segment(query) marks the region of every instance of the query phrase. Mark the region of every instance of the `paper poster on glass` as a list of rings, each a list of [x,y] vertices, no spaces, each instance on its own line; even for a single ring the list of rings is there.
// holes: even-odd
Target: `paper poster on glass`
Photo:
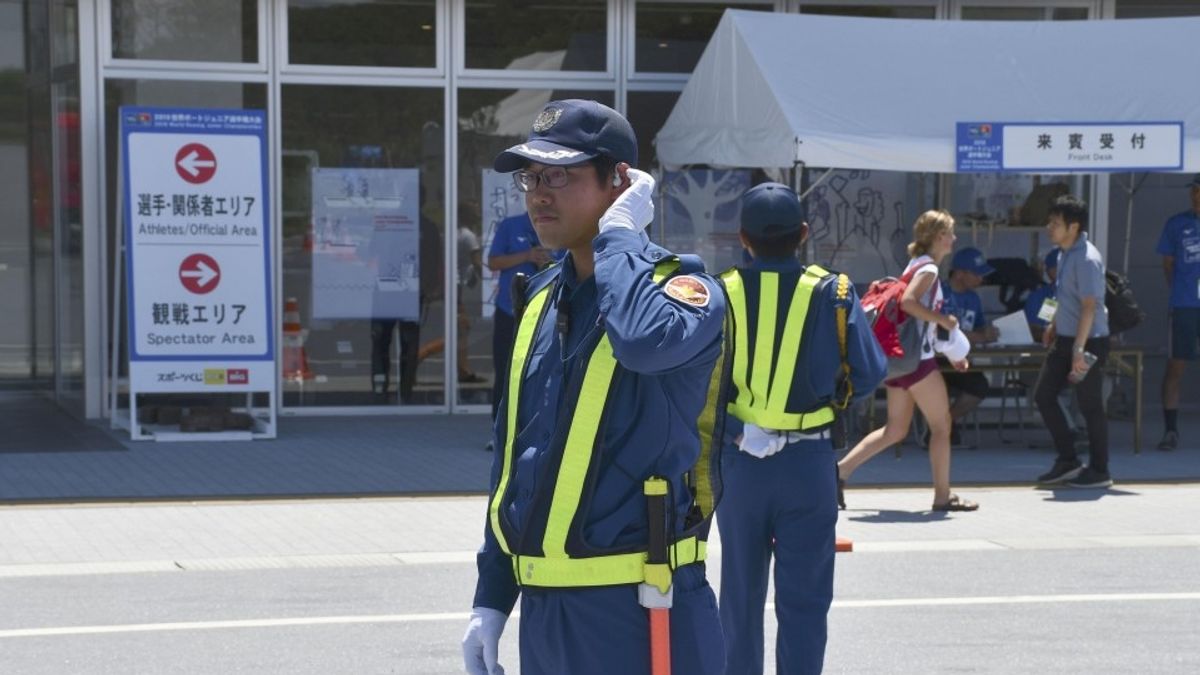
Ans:
[[[741,247],[738,237],[740,207],[739,198],[750,186],[751,175],[749,170],[693,169],[663,172],[652,232],[656,239],[660,236],[662,245],[672,251],[696,253],[702,257],[710,270],[722,270],[741,262]]]
[[[483,257],[486,262],[499,223],[507,218],[526,213],[524,194],[516,189],[510,173],[499,173],[490,169],[483,169],[481,202],[482,208]],[[492,317],[495,310],[495,301],[500,273],[490,270],[484,265],[481,289],[483,305],[482,316],[486,318]]]
[[[419,321],[420,274],[419,179],[418,169],[317,168],[312,171],[313,256],[312,260],[313,314],[314,319],[393,319]]]
[[[911,241],[911,224],[916,215],[907,213],[909,182],[906,173],[854,170],[836,170],[810,190],[805,200],[807,217],[810,228],[810,251],[815,262],[848,275],[856,282],[865,282],[885,276],[899,274],[907,263],[906,245]],[[810,177],[825,173],[812,171]]]

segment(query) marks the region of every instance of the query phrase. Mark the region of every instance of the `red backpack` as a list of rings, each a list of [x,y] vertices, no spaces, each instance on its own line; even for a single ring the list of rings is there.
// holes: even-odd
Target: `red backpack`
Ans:
[[[904,293],[919,267],[915,267],[899,278],[889,276],[873,281],[864,295],[860,298],[860,305],[870,324],[872,330],[886,357],[890,359],[899,359],[905,357],[905,350],[901,343],[900,328],[908,318],[901,306]]]

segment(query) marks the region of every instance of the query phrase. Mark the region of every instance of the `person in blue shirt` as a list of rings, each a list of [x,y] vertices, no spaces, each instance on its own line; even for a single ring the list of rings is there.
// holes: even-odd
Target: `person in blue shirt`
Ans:
[[[498,643],[508,616],[520,598],[520,671],[526,675],[650,673],[649,617],[643,605],[649,530],[664,526],[670,537],[670,654],[674,672],[705,675],[724,671],[724,649],[715,596],[707,581],[703,562],[709,515],[718,493],[720,416],[716,415],[724,339],[725,303],[721,289],[695,256],[676,256],[649,241],[643,230],[652,219],[653,178],[634,169],[638,147],[632,127],[619,113],[595,101],[550,101],[534,120],[528,140],[499,154],[493,168],[513,173],[542,246],[567,250],[564,260],[533,277],[515,313],[517,327],[509,378],[495,424],[496,453],[472,614],[462,644],[466,669],[470,675],[499,675]],[[650,523],[647,492],[654,476],[667,480],[665,518]]]
[[[1043,261],[1043,271],[1045,282],[1032,291],[1026,299],[1024,310],[1031,331],[1031,335],[1035,341],[1041,342],[1043,333],[1048,321],[1043,319],[1038,315],[1044,313],[1043,308],[1047,300],[1054,300],[1057,275],[1057,265],[1059,250],[1055,247],[1048,252]],[[1046,308],[1048,312],[1051,308]]]
[[[1162,384],[1162,396],[1165,427],[1164,435],[1158,446],[1160,450],[1175,450],[1179,445],[1177,421],[1181,382],[1188,362],[1195,360],[1200,352],[1200,174],[1196,174],[1188,185],[1190,191],[1191,209],[1175,215],[1166,222],[1157,246],[1157,252],[1163,257],[1163,268],[1170,291],[1169,307],[1170,321],[1168,360]]]
[[[1088,208],[1086,203],[1070,194],[1056,200],[1049,211],[1047,230],[1049,238],[1060,250],[1054,314],[1044,332],[1042,342],[1049,349],[1038,377],[1034,398],[1044,423],[1052,437],[1057,451],[1057,458],[1050,470],[1036,478],[1040,485],[1065,485],[1082,488],[1107,488],[1113,484],[1108,467],[1108,424],[1103,401],[1103,370],[1110,348],[1108,316],[1104,302],[1106,289],[1104,261],[1099,251],[1088,239]],[[1080,410],[1086,422],[1089,458],[1087,468],[1079,461],[1072,431],[1059,402],[1059,395],[1069,383],[1073,383]]]
[[[942,282],[944,300],[941,313],[957,317],[958,324],[973,346],[995,341],[999,334],[997,328],[987,320],[983,307],[982,300],[976,290],[983,282],[985,278],[996,270],[988,264],[983,253],[978,248],[968,247],[959,250],[953,257],[948,280]],[[952,426],[951,433],[951,444],[959,444],[958,421],[975,409],[988,395],[989,385],[986,375],[978,371],[943,372],[947,388],[954,398],[950,410]]]
[[[726,643],[726,674],[762,674],[764,653],[764,609],[771,558],[775,558],[775,609],[778,619],[776,672],[783,674],[818,673],[822,671],[827,632],[827,613],[832,600],[837,512],[836,456],[830,437],[836,408],[872,395],[886,374],[886,360],[867,322],[849,277],[799,263],[795,253],[809,232],[798,197],[789,187],[778,183],[762,183],[741,197],[740,240],[751,261],[721,275],[729,296],[735,334],[727,438],[731,440],[722,455],[724,498],[716,509],[722,544],[721,621]]]
[[[499,274],[494,305],[492,351],[494,382],[492,397],[492,418],[496,416],[504,384],[507,379],[507,366],[510,359],[514,334],[514,316],[512,294],[513,279],[519,273],[531,276],[551,260],[550,251],[541,245],[527,213],[521,213],[501,220],[496,226],[488,253],[487,264],[489,269]],[[490,441],[486,449],[494,449]]]

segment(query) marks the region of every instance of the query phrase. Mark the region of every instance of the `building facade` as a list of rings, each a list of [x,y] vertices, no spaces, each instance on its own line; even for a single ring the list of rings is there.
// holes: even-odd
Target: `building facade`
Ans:
[[[0,329],[0,389],[43,392],[80,417],[103,418],[127,390],[121,321],[114,321],[116,299],[124,292],[118,249],[118,111],[123,105],[266,110],[276,326],[282,332],[289,300],[294,298],[308,367],[300,374],[279,369],[279,413],[342,414],[426,412],[481,413],[490,409],[493,276],[482,266],[496,221],[520,208],[505,182],[488,171],[495,153],[522,138],[539,107],[551,98],[593,97],[626,113],[639,135],[643,168],[656,166],[653,141],[726,7],[899,19],[954,20],[1096,20],[1200,14],[1200,0],[885,0],[736,2],[612,0],[536,3],[520,0],[0,0],[0,272],[6,321]],[[420,185],[419,312],[411,317],[345,317],[323,305],[314,289],[326,284],[333,225],[319,221],[316,169],[405,169]],[[905,228],[925,207],[946,206],[962,221],[1004,220],[1014,205],[1051,177],[880,175],[844,172],[838,185],[856,186],[858,198],[822,193]],[[1067,184],[1096,203],[1095,232],[1107,247],[1111,264],[1125,249],[1126,187],[1170,191],[1178,176],[1072,176]],[[682,249],[703,249],[717,232],[700,228],[678,231],[660,217],[653,234]],[[1130,240],[1129,275],[1161,284],[1151,246]],[[1153,229],[1186,202],[1164,194],[1146,207],[1138,200],[1139,222]],[[1006,246],[1033,259],[1047,245],[1032,222]],[[815,248],[815,255],[835,259],[843,251]],[[386,371],[390,386],[378,388],[379,369]],[[903,205],[873,195],[902,194]]]

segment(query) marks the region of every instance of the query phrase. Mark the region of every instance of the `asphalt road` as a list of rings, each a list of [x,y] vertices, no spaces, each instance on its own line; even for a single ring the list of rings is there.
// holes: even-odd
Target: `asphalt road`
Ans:
[[[1194,505],[1198,487],[1158,487],[1138,490],[1146,499],[1123,501],[1125,519],[1074,539],[1028,527],[1024,545],[1007,545],[993,523],[959,516],[935,537],[922,536],[914,527],[937,528],[939,523],[896,517],[903,510],[868,508],[865,504],[893,505],[925,496],[917,492],[851,493],[863,508],[846,514],[842,531],[854,532],[860,550],[839,556],[826,673],[1200,673],[1200,525],[1195,508],[1163,524],[1163,509],[1173,503]],[[367,551],[347,551],[343,555],[227,557],[172,564],[164,560],[101,561],[91,568],[68,562],[69,554],[44,564],[0,566],[0,674],[98,673],[462,673],[459,645],[475,580],[470,550],[410,555],[402,565]],[[974,491],[971,496],[1036,522],[1040,507],[1029,491]],[[518,673],[516,620],[509,623],[500,655],[510,675]],[[1107,500],[1070,502],[1069,517],[1100,515]],[[1150,536],[1133,532],[1140,513],[1156,520]],[[768,636],[768,672],[773,672],[773,637]],[[710,567],[710,579],[719,579],[719,554]]]

